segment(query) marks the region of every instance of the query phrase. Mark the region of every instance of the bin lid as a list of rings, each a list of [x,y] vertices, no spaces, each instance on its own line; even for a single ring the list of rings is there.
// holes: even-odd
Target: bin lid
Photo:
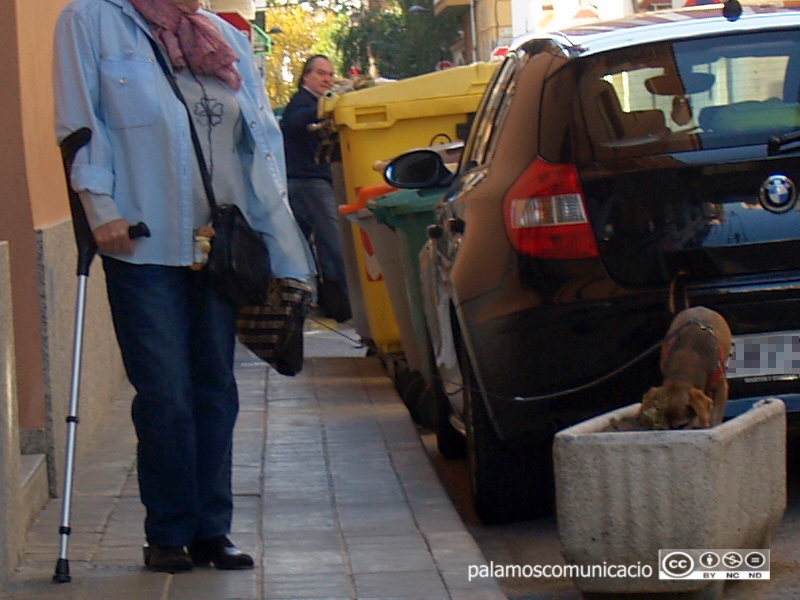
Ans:
[[[367,201],[366,205],[375,215],[379,222],[395,227],[397,223],[397,217],[405,215],[429,212],[433,213],[436,206],[442,198],[448,188],[441,187],[439,188],[404,190],[395,191]]]
[[[385,183],[381,184],[359,187],[356,193],[356,202],[340,205],[338,208],[340,215],[352,220],[354,215],[367,208],[367,201],[371,199],[388,193],[398,189]]]
[[[322,99],[321,114],[332,115],[336,126],[346,126],[352,129],[389,127],[399,118],[417,118],[435,115],[474,111],[488,83],[498,66],[497,62],[467,65],[430,73],[348,93],[338,97]],[[384,114],[391,106],[394,117]],[[402,106],[408,106],[409,111],[403,111]],[[460,106],[469,99],[468,106]]]

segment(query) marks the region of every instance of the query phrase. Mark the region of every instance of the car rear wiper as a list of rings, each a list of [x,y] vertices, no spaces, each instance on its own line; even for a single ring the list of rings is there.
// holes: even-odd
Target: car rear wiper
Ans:
[[[795,149],[794,147],[790,148],[785,147],[795,143],[800,142],[800,128],[783,136],[773,136],[768,139],[767,144],[767,152],[769,156],[777,155],[783,152]]]

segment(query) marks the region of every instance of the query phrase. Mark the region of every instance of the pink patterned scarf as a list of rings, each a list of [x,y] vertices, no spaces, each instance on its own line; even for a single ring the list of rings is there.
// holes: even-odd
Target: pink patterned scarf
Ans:
[[[195,73],[215,76],[234,90],[238,90],[241,84],[241,76],[232,64],[239,60],[235,52],[212,21],[206,16],[193,11],[172,0],[130,0],[132,4],[148,23],[154,35],[165,47],[173,68],[180,69],[189,66]]]

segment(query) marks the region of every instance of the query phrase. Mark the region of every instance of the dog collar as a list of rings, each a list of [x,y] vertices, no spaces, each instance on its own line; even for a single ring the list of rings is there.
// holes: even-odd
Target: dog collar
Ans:
[[[712,387],[727,373],[728,367],[728,357],[721,348],[717,367],[709,379],[707,385],[707,390]],[[685,323],[684,327],[692,324],[709,333],[716,339],[716,335],[713,328],[710,324],[701,321],[697,319],[693,319]],[[670,343],[664,347],[664,356],[668,357],[673,345]]]
[[[713,387],[727,372],[728,368],[728,358],[721,349],[717,368],[710,378],[708,384],[709,387]]]

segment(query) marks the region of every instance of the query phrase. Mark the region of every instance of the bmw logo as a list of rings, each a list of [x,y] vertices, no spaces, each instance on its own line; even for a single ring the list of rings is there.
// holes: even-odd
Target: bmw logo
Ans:
[[[762,183],[759,193],[759,199],[762,206],[767,210],[776,213],[782,213],[791,210],[795,205],[797,201],[797,189],[793,181],[785,175],[771,175]]]

